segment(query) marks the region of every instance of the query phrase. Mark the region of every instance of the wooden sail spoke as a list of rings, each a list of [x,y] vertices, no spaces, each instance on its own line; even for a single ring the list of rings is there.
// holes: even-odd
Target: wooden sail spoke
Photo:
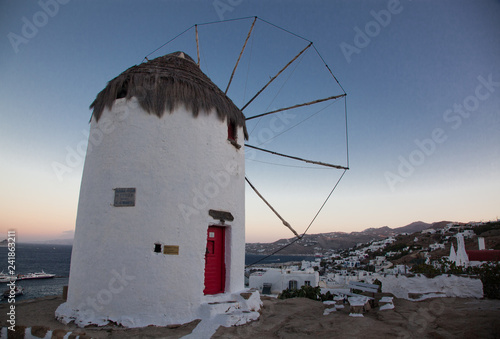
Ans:
[[[275,214],[278,218],[282,221],[283,225],[290,229],[295,235],[298,239],[302,238],[299,235],[292,227],[272,206],[260,193],[252,184],[248,179],[246,176],[245,179],[250,186],[254,191],[264,202]]]
[[[200,57],[199,42],[198,29],[198,25],[195,25],[196,44],[197,48],[197,65],[200,66]]]
[[[250,29],[247,35],[247,37],[245,41],[243,46],[236,63],[230,77],[228,84],[224,93],[227,94],[229,88],[233,78],[238,65],[245,48],[248,41],[250,37],[256,21],[257,19],[257,17],[255,17]]]
[[[323,102],[340,98],[346,96],[346,94],[342,94],[342,95],[333,96],[304,103],[284,108],[282,108],[272,111],[260,114],[250,117],[249,117],[244,120],[250,120],[268,115],[275,113],[277,113],[283,111],[302,107],[319,103]]]
[[[254,146],[247,144],[244,146],[248,147],[261,151],[266,152],[271,154],[288,158],[301,161],[308,163],[324,166],[329,167],[340,169],[348,170],[350,168],[343,166],[337,165],[321,162],[319,161],[309,160],[298,157],[287,155],[280,153],[268,150]]]
[[[290,61],[273,77],[270,79],[268,83],[251,98],[241,109],[242,112],[255,98],[257,98],[277,77],[287,68],[301,55],[312,45],[312,41]]]

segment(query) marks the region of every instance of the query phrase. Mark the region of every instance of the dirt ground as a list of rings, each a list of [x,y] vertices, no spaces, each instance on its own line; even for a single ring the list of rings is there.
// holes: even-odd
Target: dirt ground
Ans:
[[[394,298],[395,309],[381,311],[375,308],[364,314],[364,317],[350,317],[348,306],[341,310],[323,316],[324,309],[331,307],[316,301],[302,298],[283,300],[264,298],[260,319],[242,326],[228,328],[220,327],[212,338],[325,338],[386,338],[390,337],[407,338],[500,338],[500,300],[490,300],[447,298],[438,298],[415,302]],[[150,326],[136,329],[128,329],[118,326],[93,327],[79,328],[72,324],[64,325],[55,320],[54,313],[58,305],[63,302],[61,297],[47,297],[19,302],[16,306],[16,325],[19,325],[17,333],[9,331],[9,338],[17,337],[25,327],[30,327],[33,335],[43,337],[47,330],[58,330],[54,334],[61,338],[69,332],[84,338],[180,338],[190,333],[196,327],[198,320],[181,326],[159,327]],[[0,304],[0,327],[8,327],[6,315],[9,304]]]

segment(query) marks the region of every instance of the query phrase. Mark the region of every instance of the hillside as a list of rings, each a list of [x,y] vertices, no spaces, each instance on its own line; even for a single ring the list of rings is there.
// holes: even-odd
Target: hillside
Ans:
[[[289,244],[296,238],[282,239],[272,243],[246,243],[246,254],[270,254],[284,246],[289,245],[279,253],[283,255],[296,254],[307,254],[314,255],[315,253],[330,250],[348,249],[355,246],[360,243],[366,243],[374,240],[378,240],[404,233],[410,233],[419,232],[425,229],[431,228],[438,229],[442,228],[451,221],[442,221],[434,223],[427,223],[420,221],[404,226],[393,229],[387,226],[376,228],[368,228],[363,231],[347,233],[343,232],[337,232],[314,234],[307,234],[300,240],[290,245]]]
[[[500,229],[491,229],[493,230],[483,231],[477,230],[476,236],[471,238],[465,239],[465,246],[466,250],[479,250],[477,236],[483,237],[485,241],[485,249],[491,249],[500,250]],[[437,243],[443,243],[444,237],[438,234],[420,234],[417,236],[414,235],[400,236],[396,238],[396,242],[391,245],[397,246],[402,243],[406,246],[412,246],[415,248],[427,248],[430,244]],[[417,259],[424,259],[423,251],[416,250],[393,261],[394,264],[406,264],[414,262]],[[445,249],[440,249],[430,252],[430,259],[433,260],[449,255],[452,242],[456,250],[457,244],[456,239],[454,239],[445,244]]]

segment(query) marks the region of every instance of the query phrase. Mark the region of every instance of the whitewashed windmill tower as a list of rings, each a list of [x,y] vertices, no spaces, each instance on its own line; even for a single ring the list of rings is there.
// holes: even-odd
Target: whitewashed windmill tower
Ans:
[[[91,106],[93,113],[80,193],[67,300],[55,313],[64,322],[74,321],[79,324],[104,324],[111,321],[130,327],[183,323],[199,318],[202,307],[211,295],[235,293],[244,289],[244,251],[245,247],[244,216],[245,187],[244,152],[240,145],[247,136],[244,115],[222,91],[206,76],[189,56],[179,51],[132,67],[110,81]]]

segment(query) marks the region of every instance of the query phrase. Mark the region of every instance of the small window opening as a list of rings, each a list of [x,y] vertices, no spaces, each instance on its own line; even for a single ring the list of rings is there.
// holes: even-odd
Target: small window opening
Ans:
[[[116,99],[125,98],[127,96],[128,88],[128,80],[127,80],[123,82],[122,86],[118,91],[116,97]]]
[[[237,133],[236,126],[234,122],[229,122],[228,125],[228,140],[232,141],[236,141],[237,139]]]
[[[305,281],[304,284],[306,286],[311,286],[311,285],[310,281]]]
[[[237,127],[235,123],[230,121],[228,124],[228,135],[227,139],[232,145],[238,149],[242,148],[240,147],[242,146],[237,143]]]
[[[154,252],[157,253],[161,253],[161,246],[162,248],[161,244],[155,244],[154,247]]]
[[[290,280],[289,283],[289,289],[293,290],[293,289],[297,290],[297,287],[298,285],[296,280]]]

